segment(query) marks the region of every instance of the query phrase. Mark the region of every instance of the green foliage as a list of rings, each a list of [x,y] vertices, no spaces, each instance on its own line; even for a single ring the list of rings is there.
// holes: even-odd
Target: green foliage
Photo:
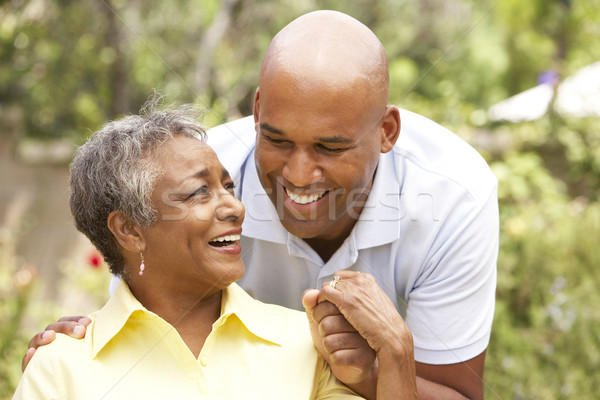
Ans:
[[[50,322],[54,322],[58,316],[87,314],[101,307],[107,299],[110,274],[100,258],[97,266],[86,266],[71,260],[61,260],[60,269],[65,277],[63,284],[70,296],[64,300],[65,306],[61,307],[53,302],[35,302],[33,295],[38,285],[38,272],[35,266],[26,263],[15,255],[10,234],[5,230],[3,239],[9,238],[0,242],[0,399],[10,399],[21,377],[21,361],[27,349],[27,344],[32,336],[43,329]],[[96,257],[96,251],[91,254]]]
[[[511,153],[505,160],[494,163],[492,167],[500,181],[501,223],[501,236],[498,274],[497,305],[493,332],[486,365],[487,398],[546,399],[586,398],[600,390],[600,382],[589,377],[600,372],[600,313],[597,306],[600,302],[600,281],[595,270],[600,260],[600,249],[596,243],[600,233],[600,202],[589,203],[584,197],[572,199],[566,194],[565,186],[552,177],[543,166],[541,158],[533,153]]]
[[[29,338],[19,328],[25,315],[35,277],[35,269],[30,266],[17,267],[17,263],[9,245],[3,240],[0,244],[0,399],[7,399],[11,397],[21,375],[20,365],[25,349],[24,343],[28,342]]]

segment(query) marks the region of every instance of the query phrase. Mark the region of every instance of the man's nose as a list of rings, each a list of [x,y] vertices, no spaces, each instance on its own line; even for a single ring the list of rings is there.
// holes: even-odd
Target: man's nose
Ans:
[[[307,150],[302,150],[298,149],[293,152],[286,161],[282,171],[282,174],[285,179],[297,187],[306,187],[321,180],[323,176],[323,172],[314,156]]]

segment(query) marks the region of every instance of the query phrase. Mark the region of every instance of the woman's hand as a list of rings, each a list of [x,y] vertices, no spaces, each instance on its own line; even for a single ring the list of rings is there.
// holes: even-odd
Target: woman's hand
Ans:
[[[410,399],[418,399],[412,334],[393,304],[371,275],[352,271],[337,271],[334,281],[325,283],[320,291],[310,291],[305,294],[305,298],[310,295],[310,301],[304,301],[309,320],[313,319],[322,338],[325,350],[332,360],[330,364],[335,375],[354,390],[365,397],[381,399],[395,398]],[[370,372],[369,377],[359,385],[351,385],[336,374],[334,352],[348,348],[356,350],[358,341],[354,339],[337,340],[335,329],[341,329],[344,332],[352,331],[359,334],[368,345],[369,349],[376,354],[377,360]],[[327,303],[329,311],[322,314],[318,308]],[[331,318],[335,318],[334,329],[328,328],[328,322]],[[332,349],[329,344],[330,335],[334,335],[332,342],[337,344]],[[311,332],[315,341],[315,329],[311,322]]]
[[[305,292],[303,296],[303,305],[306,311],[314,344],[320,354],[329,364],[336,378],[364,397],[374,399],[377,379],[375,352],[369,346],[367,342],[346,319],[335,305],[327,301],[317,302],[320,291],[312,289]]]

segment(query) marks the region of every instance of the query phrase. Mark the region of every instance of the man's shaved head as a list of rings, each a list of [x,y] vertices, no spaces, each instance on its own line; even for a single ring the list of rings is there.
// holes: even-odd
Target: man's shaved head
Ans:
[[[260,181],[278,211],[281,223],[289,232],[305,240],[327,260],[329,250],[338,248],[347,237],[358,218],[370,189],[381,153],[390,152],[399,134],[400,120],[397,107],[388,105],[389,83],[387,59],[383,46],[373,32],[363,24],[350,16],[334,11],[316,11],[301,16],[282,29],[272,41],[266,53],[261,69],[259,87],[255,95],[254,114],[257,136],[255,152],[255,161]]]
[[[359,21],[345,14],[334,11],[315,11],[297,18],[279,32],[272,41],[266,53],[261,69],[260,86],[276,72],[284,72],[294,77],[295,85],[317,85],[322,89],[338,90],[342,88],[353,88],[356,95],[368,96],[370,105],[382,108],[387,104],[389,80],[387,59],[383,45],[372,31]]]

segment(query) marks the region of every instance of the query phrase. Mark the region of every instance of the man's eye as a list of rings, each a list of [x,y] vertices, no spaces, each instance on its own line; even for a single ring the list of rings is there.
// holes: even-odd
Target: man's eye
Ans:
[[[344,148],[333,148],[320,144],[319,143],[319,148],[326,152],[331,153],[340,153],[348,149]]]
[[[280,139],[272,137],[267,135],[263,135],[264,138],[271,143],[276,144],[283,144],[287,142],[287,140]]]

